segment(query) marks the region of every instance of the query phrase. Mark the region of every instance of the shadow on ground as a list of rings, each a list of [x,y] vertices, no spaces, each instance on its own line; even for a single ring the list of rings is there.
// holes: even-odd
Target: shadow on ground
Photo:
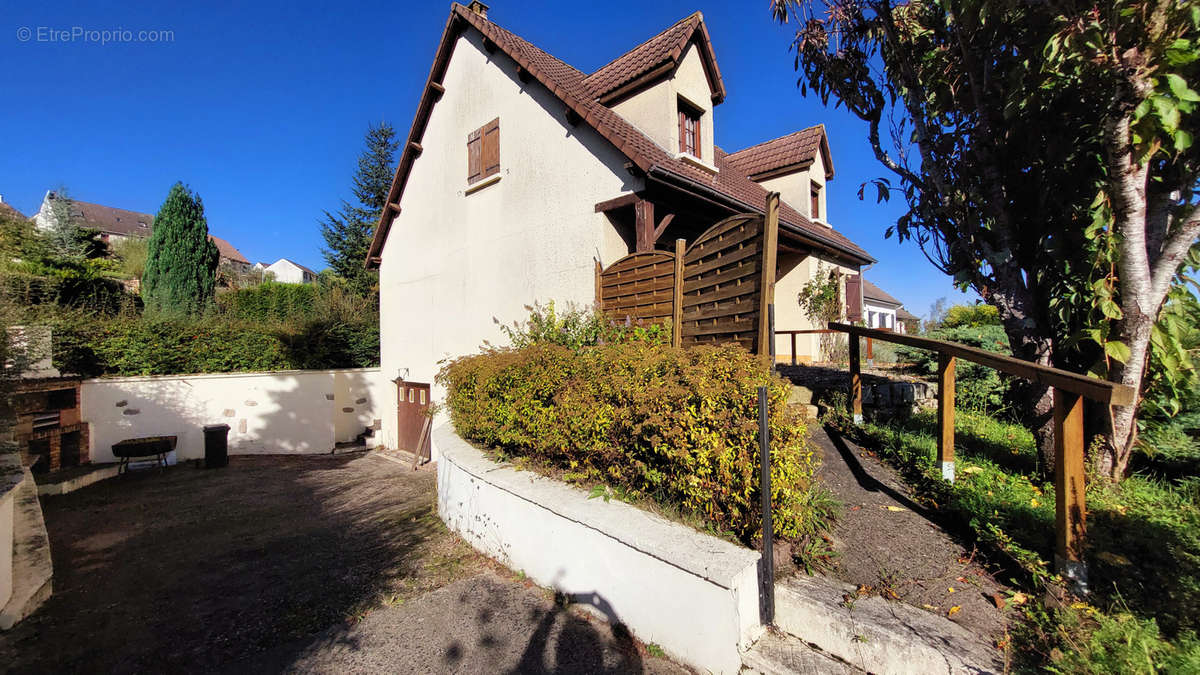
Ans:
[[[358,453],[346,456],[234,457],[226,469],[204,470],[187,465],[135,473],[43,502],[55,566],[54,595],[37,613],[0,638],[0,660],[15,671],[134,671],[209,670],[341,623],[383,600],[415,594],[443,584],[481,564],[465,546],[444,529],[434,513],[434,474],[427,472],[412,473],[391,462]]]

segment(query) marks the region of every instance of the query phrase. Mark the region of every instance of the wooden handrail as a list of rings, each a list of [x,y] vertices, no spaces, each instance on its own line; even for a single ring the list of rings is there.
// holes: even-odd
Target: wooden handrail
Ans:
[[[1017,376],[1110,405],[1131,405],[1135,398],[1135,390],[1129,386],[1097,379],[1069,371],[1028,362],[1017,358],[951,342],[834,322],[829,322],[830,329],[854,335],[930,350],[990,367],[1002,372]]]
[[[975,362],[1002,372],[1052,387],[1054,404],[1056,527],[1055,567],[1073,582],[1078,592],[1086,592],[1086,569],[1083,556],[1086,534],[1086,509],[1084,457],[1085,445],[1082,398],[1088,398],[1109,405],[1133,405],[1136,400],[1136,391],[1131,387],[951,342],[834,322],[829,322],[828,328],[849,334],[850,406],[856,423],[862,420],[862,393],[859,353],[860,338],[890,342],[938,352],[938,418],[937,457],[943,477],[954,482],[954,429],[955,365],[957,359]]]

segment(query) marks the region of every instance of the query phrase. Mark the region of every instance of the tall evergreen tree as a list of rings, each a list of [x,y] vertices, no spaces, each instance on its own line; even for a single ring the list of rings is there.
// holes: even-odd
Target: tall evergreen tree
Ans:
[[[155,218],[149,243],[144,275],[142,281],[142,296],[148,310],[171,313],[194,314],[205,308],[213,297],[219,255],[217,247],[208,237],[208,229],[201,198],[178,181],[171,189]]]
[[[320,228],[326,244],[323,254],[330,267],[356,291],[365,295],[374,288],[377,276],[375,272],[365,269],[365,261],[376,224],[385,205],[395,167],[394,156],[399,144],[395,131],[389,123],[382,122],[377,126],[370,126],[365,136],[365,148],[358,159],[355,173],[352,179],[352,188],[355,198],[354,203],[343,200],[342,207],[336,214],[326,211]]]

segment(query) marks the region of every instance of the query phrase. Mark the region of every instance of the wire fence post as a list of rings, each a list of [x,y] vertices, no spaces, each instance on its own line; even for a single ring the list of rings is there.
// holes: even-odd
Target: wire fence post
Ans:
[[[769,451],[770,447],[768,416],[767,387],[761,385],[758,390],[760,473],[760,490],[762,510],[762,602],[764,624],[770,625],[774,624],[774,586],[773,523],[771,501],[771,464]]]

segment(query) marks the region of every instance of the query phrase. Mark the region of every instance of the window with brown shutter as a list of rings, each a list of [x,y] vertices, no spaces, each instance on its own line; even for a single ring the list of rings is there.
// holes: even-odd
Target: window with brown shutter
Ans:
[[[680,152],[689,154],[701,158],[700,142],[701,134],[701,117],[703,113],[680,99],[678,103],[679,119],[679,130]]]
[[[810,218],[817,219],[821,218],[820,207],[820,185],[814,182],[811,185],[810,193],[811,197],[810,212]]]
[[[467,143],[468,153],[468,184],[473,184],[490,176],[499,173],[500,165],[499,138],[499,119],[497,118],[469,134]]]

